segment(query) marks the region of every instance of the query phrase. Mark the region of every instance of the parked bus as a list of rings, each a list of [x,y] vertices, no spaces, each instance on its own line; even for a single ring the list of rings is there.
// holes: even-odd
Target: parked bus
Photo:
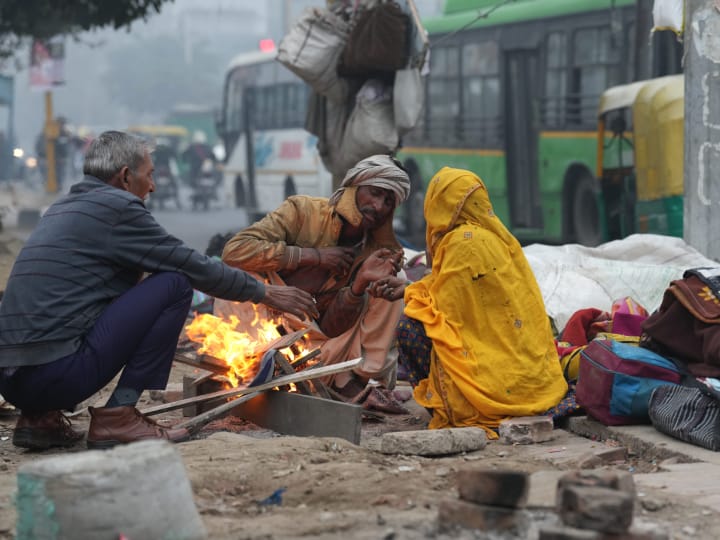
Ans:
[[[260,51],[238,55],[230,64],[225,79],[222,107],[216,128],[226,148],[226,161],[224,167],[224,199],[246,208],[251,221],[274,209],[288,196],[300,193],[315,196],[330,196],[332,177],[325,169],[316,148],[316,137],[305,131],[304,127],[309,91],[308,86],[275,59],[276,51]]]
[[[443,16],[423,22],[431,37],[430,73],[426,78],[426,109],[420,124],[405,138],[400,157],[412,176],[412,216],[422,208],[422,194],[432,175],[444,165],[474,170],[486,184],[496,213],[521,242],[541,241],[550,243],[571,242],[593,245],[609,238],[602,197],[595,175],[597,168],[597,118],[600,95],[609,87],[651,77],[679,72],[682,48],[670,32],[658,32],[649,40],[651,2],[640,0],[522,0],[507,3],[495,0],[447,0]],[[415,218],[405,234],[419,242],[423,237],[423,221]]]

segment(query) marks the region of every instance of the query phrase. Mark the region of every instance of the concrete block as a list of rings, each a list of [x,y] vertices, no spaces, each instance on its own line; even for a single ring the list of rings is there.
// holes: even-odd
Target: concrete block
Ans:
[[[457,528],[485,531],[503,532],[514,535],[513,537],[522,538],[526,537],[529,525],[529,518],[523,511],[493,506],[478,505],[460,500],[445,500],[440,502],[438,509],[438,527],[441,532],[447,532]]]
[[[194,503],[192,490],[179,454],[169,442],[158,440],[148,440],[121,446],[111,450],[82,452],[53,456],[28,462],[19,467],[17,474],[17,539],[89,540],[116,539],[121,531],[129,539],[171,538],[179,540],[201,540],[208,537]]]
[[[458,488],[460,499],[478,504],[511,508],[523,507],[527,499],[529,487],[529,476],[524,472],[475,469],[466,469],[458,471]]]
[[[551,440],[553,437],[553,422],[551,417],[547,416],[532,416],[530,417],[516,417],[501,422],[499,426],[499,433],[500,441],[506,444],[532,444]]]
[[[422,430],[385,433],[381,439],[381,452],[387,454],[424,455],[444,455],[475,451],[484,449],[487,444],[487,437],[484,429],[473,427],[455,428],[432,430]]]
[[[635,483],[633,477],[629,472],[621,471],[599,470],[601,471],[571,471],[561,476],[558,480],[558,496],[561,489],[570,486],[603,487],[622,491],[634,497],[635,495]]]
[[[616,534],[625,533],[630,527],[633,517],[633,497],[624,491],[603,487],[567,486],[558,490],[558,513],[563,523],[572,527],[587,529]]]

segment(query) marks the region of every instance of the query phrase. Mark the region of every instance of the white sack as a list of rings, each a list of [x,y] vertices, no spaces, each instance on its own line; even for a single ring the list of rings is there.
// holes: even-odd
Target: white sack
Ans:
[[[396,150],[399,143],[399,137],[394,121],[392,93],[381,81],[370,79],[361,88],[356,96],[355,105],[346,124],[342,142],[340,159],[335,161],[345,172],[360,160],[375,154],[384,154]]]
[[[664,30],[671,30],[679,34],[683,33],[684,21],[684,14],[685,4],[684,0],[655,0],[653,7],[653,31]]]
[[[424,82],[422,77],[418,68],[406,68],[395,73],[395,77],[393,89],[393,106],[395,125],[399,133],[403,134],[413,129],[418,123],[424,107]]]
[[[337,64],[348,37],[348,24],[339,17],[327,10],[318,8],[307,8],[279,44],[277,59],[302,79],[317,93],[337,102],[344,102],[347,97],[347,83],[337,76]]]

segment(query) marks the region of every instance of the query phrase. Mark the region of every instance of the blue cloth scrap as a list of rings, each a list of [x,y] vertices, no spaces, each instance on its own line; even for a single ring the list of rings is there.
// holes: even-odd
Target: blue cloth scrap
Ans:
[[[286,491],[287,487],[283,487],[276,490],[267,498],[257,502],[258,506],[282,505],[282,494]]]

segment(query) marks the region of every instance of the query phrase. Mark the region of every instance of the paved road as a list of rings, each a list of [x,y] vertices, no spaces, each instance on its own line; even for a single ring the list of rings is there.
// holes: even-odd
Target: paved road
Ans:
[[[210,239],[214,234],[240,230],[248,224],[247,214],[243,209],[221,208],[217,201],[208,211],[195,212],[188,210],[190,206],[188,189],[180,192],[184,210],[177,210],[168,202],[168,209],[162,210],[156,209],[152,211],[157,221],[171,233],[192,247],[204,253]],[[12,208],[3,221],[7,231],[24,240],[28,237],[41,212],[51,204],[54,197],[43,193],[26,190],[19,190],[13,195],[0,190],[0,210],[3,203]],[[23,225],[18,223],[18,218],[27,222]]]
[[[245,211],[240,209],[211,209],[206,212],[198,212],[170,210],[153,210],[153,214],[159,223],[169,232],[182,240],[191,247],[204,253],[210,238],[215,234],[239,230],[248,224]]]

